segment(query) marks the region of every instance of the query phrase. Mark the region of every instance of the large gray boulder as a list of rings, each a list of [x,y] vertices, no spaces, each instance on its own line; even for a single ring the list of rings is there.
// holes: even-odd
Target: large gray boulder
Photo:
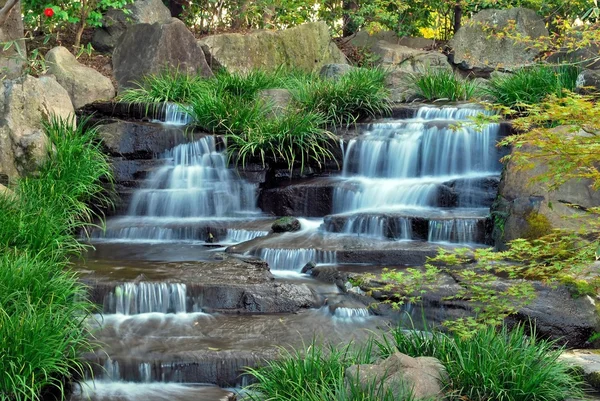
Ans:
[[[347,63],[343,54],[332,41],[327,26],[324,22],[313,22],[280,31],[261,30],[246,34],[231,33],[208,36],[198,41],[205,53],[208,61],[213,69],[223,67],[232,72],[244,72],[254,69],[272,70],[282,65],[305,71],[319,71],[325,64],[338,63]]]
[[[509,161],[505,167],[499,186],[498,198],[492,208],[492,213],[498,216],[500,223],[496,224],[493,235],[497,247],[502,247],[505,242],[518,238],[534,238],[547,234],[554,228],[578,230],[590,216],[583,211],[588,208],[600,206],[600,192],[593,190],[589,179],[571,179],[555,190],[549,191],[545,183],[533,180],[534,178],[548,171],[548,166],[543,159],[535,159],[534,167],[527,169],[519,169],[514,161]],[[524,146],[511,152],[518,152],[533,155],[540,151],[531,146]],[[576,135],[569,132],[569,127],[558,127],[557,129],[567,135]]]
[[[368,391],[373,390],[381,395],[390,392],[394,395],[394,399],[408,399],[407,395],[411,390],[414,399],[443,400],[442,381],[446,375],[445,368],[438,359],[431,357],[420,357],[414,358],[399,352],[376,364],[352,365],[345,370],[345,380],[348,386],[357,386]],[[384,388],[379,390],[380,385]],[[376,388],[372,389],[374,384]]]
[[[0,86],[0,174],[13,179],[33,171],[46,159],[48,140],[44,132],[42,123],[54,115],[63,118],[67,118],[75,113],[68,93],[53,77],[47,76],[36,78],[27,76],[14,80],[4,80]]]
[[[516,41],[507,37],[500,37],[493,34],[497,32],[501,32],[510,28],[510,33],[520,35],[526,39],[537,39],[549,35],[542,18],[537,15],[535,11],[523,8],[512,8],[504,10],[498,10],[490,9],[481,11],[475,15],[461,27],[449,43],[453,53],[453,62],[463,69],[487,72],[497,69],[507,70],[511,71],[532,63],[540,51],[523,41]]]
[[[575,92],[582,94],[596,94],[600,93],[600,70],[589,70],[585,69],[578,76],[576,83],[577,87]]]
[[[5,50],[0,51],[0,80],[5,79],[12,79],[18,77],[22,74],[23,67],[27,58],[26,51],[26,46],[24,38],[24,28],[21,13],[21,2],[18,1],[9,14],[4,24],[0,24],[0,44],[4,45],[6,42],[13,42],[12,46]],[[0,0],[0,9],[6,4],[7,0]]]
[[[373,53],[377,59],[376,64],[388,69],[412,73],[422,73],[431,69],[442,69],[452,71],[452,66],[450,65],[446,56],[440,52],[436,51],[428,51],[415,49],[405,46],[390,43],[386,41],[378,41],[372,48]]]
[[[72,53],[64,47],[55,47],[47,53],[46,58],[49,73],[55,76],[57,82],[61,84],[68,92],[75,109],[79,108],[96,101],[112,99],[115,95],[115,89],[110,79],[93,69],[80,64]]]
[[[112,52],[122,34],[126,31],[129,26],[142,23],[149,24],[168,22],[171,18],[171,13],[161,0],[136,0],[135,2],[125,7],[126,11],[114,9],[108,11],[104,16],[101,27],[97,28],[94,32],[92,39],[92,44],[95,50],[105,52]]]
[[[158,73],[166,68],[177,69],[181,72],[200,75],[208,77],[213,75],[206,61],[204,54],[198,45],[193,35],[179,19],[173,18],[166,23],[144,24],[138,24],[131,27],[121,36],[113,54],[113,68],[119,91],[132,86],[134,82],[139,81],[144,75]]]
[[[435,47],[436,41],[433,39],[427,39],[419,37],[408,37],[410,36],[399,37],[394,31],[380,31],[372,33],[365,31],[359,31],[352,37],[348,41],[352,46],[365,49],[370,50],[381,40],[394,44],[400,45],[415,49],[420,49]]]

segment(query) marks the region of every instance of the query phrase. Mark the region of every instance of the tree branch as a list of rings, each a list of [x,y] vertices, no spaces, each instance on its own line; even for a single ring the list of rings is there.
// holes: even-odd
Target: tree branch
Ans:
[[[0,9],[0,28],[5,23],[8,18],[9,15],[14,7],[18,2],[20,0],[7,0],[6,4]]]

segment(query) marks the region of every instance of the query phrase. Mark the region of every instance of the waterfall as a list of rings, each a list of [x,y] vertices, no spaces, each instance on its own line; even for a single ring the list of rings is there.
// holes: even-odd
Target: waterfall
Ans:
[[[307,263],[312,262],[316,264],[330,264],[335,263],[336,259],[335,251],[324,251],[312,249],[298,248],[300,249],[276,249],[264,248],[259,251],[259,257],[267,262],[271,270],[291,270],[300,271]]]
[[[185,313],[187,309],[187,304],[186,285],[178,283],[163,283],[144,282],[140,283],[126,283],[118,286],[110,293],[106,297],[104,301],[104,312],[128,315],[157,312],[162,313]]]

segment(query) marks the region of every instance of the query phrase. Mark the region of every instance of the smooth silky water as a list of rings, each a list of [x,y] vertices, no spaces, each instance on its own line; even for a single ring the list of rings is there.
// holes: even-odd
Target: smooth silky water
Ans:
[[[95,381],[89,378],[74,390],[73,400],[227,400],[231,393],[213,385],[242,387],[249,379],[239,371],[244,366],[253,366],[276,355],[278,346],[303,346],[315,338],[337,342],[367,338],[368,331],[386,327],[387,320],[374,315],[363,303],[347,296],[335,285],[317,281],[300,271],[308,264],[350,271],[375,271],[383,266],[360,257],[374,251],[393,256],[427,251],[433,254],[438,246],[475,244],[485,242],[485,222],[489,217],[489,195],[482,183],[499,178],[499,157],[495,146],[500,128],[493,124],[479,131],[464,127],[453,130],[450,126],[482,111],[474,109],[422,107],[413,119],[373,123],[357,137],[342,144],[344,157],[343,172],[329,180],[334,185],[333,214],[323,219],[301,219],[302,228],[298,233],[270,234],[271,217],[263,215],[256,206],[258,186],[241,179],[229,166],[223,145],[212,136],[182,144],[157,156],[164,164],[151,173],[144,186],[134,193],[126,215],[108,220],[106,230],[92,232],[91,239],[96,248],[79,268],[86,283],[92,283],[91,293],[102,310],[87,322],[101,346],[86,358],[99,363],[93,368]],[[206,286],[225,286],[229,283],[204,283],[227,245],[232,251],[266,260],[278,285],[307,289],[318,299],[314,307],[294,313],[249,313],[235,314],[218,312],[215,303],[232,301],[209,293]],[[171,107],[165,110],[175,124],[186,124],[186,115],[179,109]],[[399,259],[385,265],[401,266],[408,263]]]

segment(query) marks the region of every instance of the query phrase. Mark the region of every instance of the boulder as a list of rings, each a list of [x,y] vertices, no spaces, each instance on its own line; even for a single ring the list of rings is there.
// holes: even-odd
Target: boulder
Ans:
[[[415,49],[420,49],[435,47],[435,40],[418,37],[411,37],[407,36],[403,37],[399,37],[394,31],[380,31],[372,33],[365,31],[358,31],[349,41],[350,44],[355,47],[364,48],[370,50],[381,40],[394,44],[400,45]]]
[[[351,66],[348,64],[326,64],[320,69],[319,76],[324,79],[337,79],[355,68],[355,67]]]
[[[200,48],[197,44],[193,35],[186,27],[184,23],[173,17],[168,23],[138,24],[131,27],[121,36],[113,53],[113,68],[119,91],[132,86],[134,82],[139,81],[144,75],[158,73],[166,68],[177,69],[181,72],[200,75],[208,77],[213,75]]]
[[[377,58],[376,64],[388,69],[395,71],[401,71],[411,73],[422,73],[432,69],[443,69],[451,72],[453,67],[449,64],[446,56],[440,52],[436,51],[429,51],[413,49],[409,47],[390,43],[385,41],[379,41],[373,46],[372,51]]]
[[[13,79],[19,77],[22,73],[24,65],[27,59],[26,48],[26,44],[24,38],[24,31],[23,20],[21,14],[21,3],[19,0],[9,13],[6,21],[0,25],[0,42],[3,47],[6,42],[13,42],[11,47],[0,52],[0,81],[4,79]],[[0,0],[0,9],[6,4],[7,0]]]
[[[258,99],[262,100],[265,104],[270,105],[270,116],[279,116],[283,115],[293,102],[293,98],[291,92],[286,89],[268,89],[259,91],[257,95]]]
[[[290,216],[286,216],[288,217],[283,217],[277,220],[272,224],[272,228],[273,232],[277,233],[288,232],[298,231],[301,229],[301,225],[298,219]]]
[[[497,247],[502,248],[505,242],[518,238],[532,238],[541,236],[550,232],[554,228],[578,230],[589,216],[582,210],[592,207],[600,206],[600,192],[591,189],[591,180],[587,179],[578,180],[574,179],[568,181],[555,190],[549,191],[544,182],[533,182],[534,177],[546,172],[549,167],[543,160],[537,159],[531,169],[518,169],[514,161],[509,161],[504,170],[499,186],[498,198],[492,207],[492,215],[501,216],[504,224],[496,224],[493,236]],[[538,151],[531,146],[522,146],[517,152],[534,154]],[[558,127],[557,130],[564,130],[568,134],[569,127]]]
[[[12,179],[33,172],[45,159],[47,151],[48,140],[44,132],[42,123],[54,115],[61,118],[68,118],[74,115],[74,110],[68,93],[52,76],[45,76],[37,78],[28,76],[12,80],[4,80],[0,85],[0,176],[5,175]]]
[[[390,101],[399,103],[412,101],[418,99],[418,94],[414,84],[414,76],[412,73],[402,70],[392,70],[386,77],[386,87],[389,89],[390,93],[389,97]]]
[[[600,390],[600,350],[596,349],[595,350],[581,349],[575,349],[571,350],[566,350],[560,355],[559,360],[572,366],[581,373],[586,383],[592,388],[597,391]]]
[[[445,368],[438,359],[431,357],[420,357],[414,358],[398,352],[376,364],[352,365],[345,370],[345,379],[347,387],[356,386],[367,391],[374,390],[379,394],[391,392],[395,399],[404,399],[412,389],[413,399],[434,399],[443,400],[442,383],[446,376]],[[372,389],[375,384],[376,388]]]
[[[102,26],[95,30],[92,39],[92,44],[95,50],[103,52],[112,52],[122,34],[126,31],[129,26],[142,23],[148,24],[161,23],[167,23],[171,18],[171,13],[161,0],[137,0],[133,3],[125,7],[126,13],[122,10],[112,9],[105,14],[102,22]]]
[[[99,100],[105,100],[112,99],[115,95],[115,89],[110,79],[93,69],[80,64],[72,53],[64,47],[59,46],[54,48],[47,53],[46,58],[49,73],[55,76],[57,82],[61,84],[68,92],[74,107],[76,109]]]
[[[537,15],[535,11],[523,8],[512,8],[504,10],[487,9],[476,14],[460,28],[449,43],[453,53],[452,60],[462,69],[485,73],[498,69],[511,71],[533,63],[535,58],[539,55],[539,50],[524,42],[519,42],[505,36],[499,37],[493,33],[499,33],[514,26],[510,33],[520,35],[528,40],[534,40],[549,35],[543,19]]]
[[[576,92],[582,94],[596,94],[600,93],[600,71],[592,70],[583,70],[578,76],[576,84],[577,84]]]
[[[320,70],[323,65],[333,63],[346,63],[345,56],[331,40],[327,25],[323,22],[313,22],[280,31],[259,30],[248,34],[231,33],[208,36],[198,41],[205,53],[207,60],[213,69],[224,67],[231,72],[244,72],[254,69],[272,70],[282,65],[292,68],[310,72]]]

